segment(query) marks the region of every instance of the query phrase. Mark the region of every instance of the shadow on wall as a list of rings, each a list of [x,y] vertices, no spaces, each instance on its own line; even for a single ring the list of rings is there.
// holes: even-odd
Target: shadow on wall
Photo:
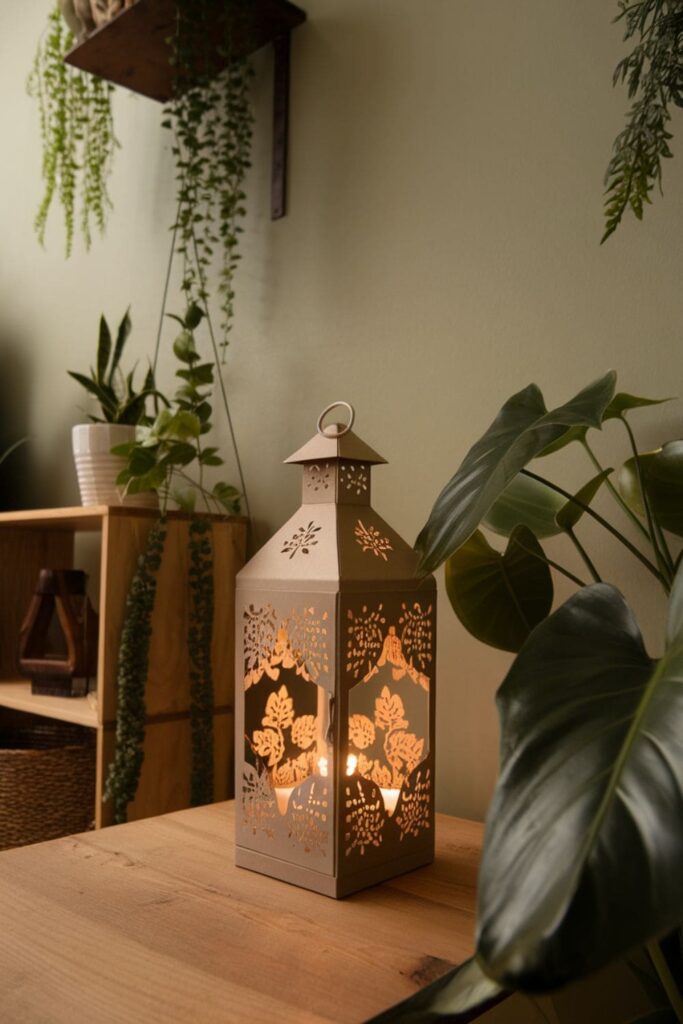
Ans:
[[[16,332],[0,326],[0,455],[21,438],[28,439],[7,457],[0,467],[0,510],[6,510],[30,507],[31,451],[29,433],[29,408],[30,376],[29,361],[26,355],[27,347]]]

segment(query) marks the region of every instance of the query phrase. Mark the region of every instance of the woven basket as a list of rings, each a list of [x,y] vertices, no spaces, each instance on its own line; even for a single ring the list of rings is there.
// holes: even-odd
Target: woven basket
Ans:
[[[0,850],[47,840],[86,830],[92,826],[95,796],[95,747],[92,731],[75,725],[27,715],[21,725],[0,732]]]

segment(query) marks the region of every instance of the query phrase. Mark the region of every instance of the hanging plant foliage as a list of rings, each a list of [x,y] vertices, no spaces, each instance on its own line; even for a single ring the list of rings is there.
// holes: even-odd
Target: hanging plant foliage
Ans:
[[[174,95],[166,108],[163,123],[173,134],[173,152],[176,164],[177,210],[176,224],[177,250],[183,261],[182,287],[189,305],[198,301],[205,307],[209,300],[208,275],[217,261],[222,315],[222,347],[224,353],[233,321],[234,276],[240,257],[238,244],[246,211],[243,184],[250,161],[253,118],[250,102],[250,82],[253,72],[247,59],[232,59],[232,42],[240,17],[248,17],[250,0],[233,0],[230,17],[217,15],[216,5],[210,0],[178,0],[176,30],[171,40],[174,71]],[[229,66],[217,75],[216,56]],[[216,52],[215,41],[217,31],[222,35],[222,44]]]
[[[35,228],[39,241],[43,245],[49,212],[56,196],[64,212],[67,257],[71,254],[77,219],[86,248],[90,248],[94,227],[101,235],[105,229],[108,210],[113,206],[107,189],[114,150],[118,144],[114,134],[111,104],[112,85],[95,76],[81,72],[64,63],[64,56],[73,44],[74,39],[55,4],[48,17],[48,26],[39,43],[27,84],[28,94],[38,101],[43,152],[42,163],[43,195],[35,220]]]
[[[126,614],[122,629],[117,666],[117,712],[115,757],[109,767],[103,799],[113,801],[115,823],[126,823],[128,804],[135,798],[144,756],[145,719],[146,715],[145,690],[149,665],[149,654],[152,630],[151,623],[156,591],[156,576],[161,563],[166,535],[166,519],[163,514],[150,530],[145,550],[141,556],[126,599]]]
[[[632,105],[627,115],[626,124],[615,140],[605,179],[605,228],[603,242],[617,229],[625,213],[630,209],[640,221],[655,188],[662,189],[662,161],[671,157],[669,126],[672,106],[683,106],[683,0],[619,0],[619,14],[615,20],[625,24],[624,40],[636,40],[632,51],[619,62],[614,73],[613,82],[626,84]]]

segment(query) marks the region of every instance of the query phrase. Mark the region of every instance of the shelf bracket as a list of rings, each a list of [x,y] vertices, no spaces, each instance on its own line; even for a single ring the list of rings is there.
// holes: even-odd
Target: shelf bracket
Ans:
[[[274,60],[273,91],[273,125],[271,187],[271,219],[276,220],[285,216],[287,204],[287,181],[289,118],[290,54],[291,33],[287,32],[273,40]]]

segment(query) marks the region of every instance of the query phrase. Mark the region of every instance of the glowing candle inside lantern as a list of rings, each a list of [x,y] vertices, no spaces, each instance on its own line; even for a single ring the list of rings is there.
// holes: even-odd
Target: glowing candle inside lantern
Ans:
[[[328,758],[323,756],[318,759],[318,770],[321,777],[328,777]]]
[[[278,809],[281,815],[285,815],[287,811],[290,798],[295,786],[274,786],[274,792],[275,792]]]
[[[401,792],[401,788],[388,788],[380,787],[380,790],[385,807],[388,816],[392,816],[395,810]]]
[[[356,772],[358,765],[358,760],[357,756],[353,754],[349,754],[347,757],[347,763],[346,772],[347,776],[352,776]]]

